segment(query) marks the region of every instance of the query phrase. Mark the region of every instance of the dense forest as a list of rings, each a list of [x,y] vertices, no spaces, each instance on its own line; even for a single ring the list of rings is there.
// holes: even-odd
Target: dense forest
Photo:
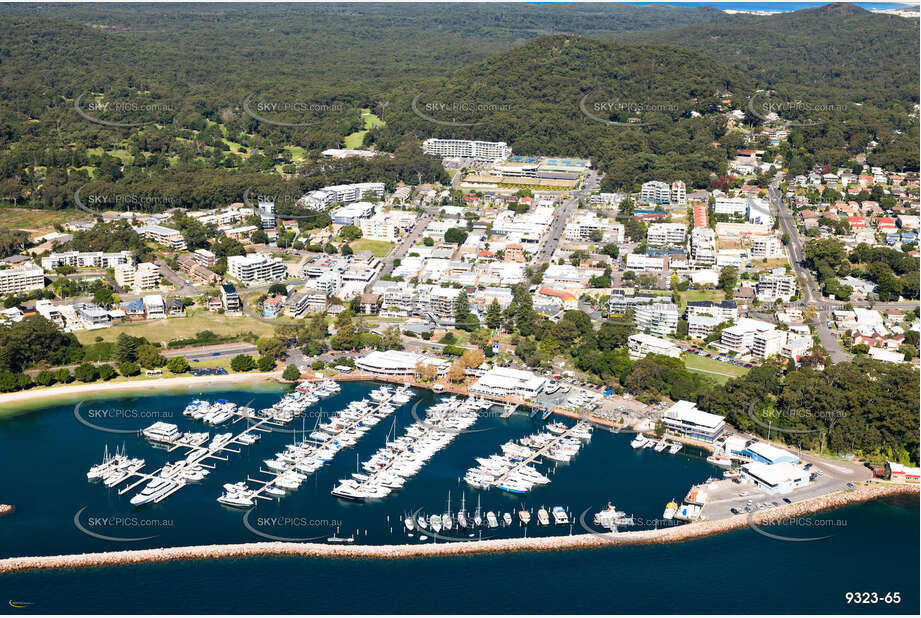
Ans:
[[[738,132],[727,132],[718,102],[727,94],[738,108],[762,88],[767,101],[799,99],[844,107],[824,115],[822,124],[795,129],[783,156],[801,166],[814,162],[842,163],[867,150],[870,162],[896,169],[917,169],[918,126],[911,108],[917,103],[918,23],[837,5],[776,16],[728,15],[711,8],[595,4],[545,5],[463,4],[444,11],[429,5],[43,5],[0,6],[0,68],[0,199],[52,208],[73,207],[73,191],[92,180],[89,190],[167,196],[176,204],[206,207],[238,200],[253,185],[280,193],[308,190],[327,182],[381,179],[389,183],[445,180],[436,160],[418,155],[418,141],[434,135],[502,139],[524,154],[547,153],[590,158],[607,173],[605,188],[628,188],[650,178],[684,177],[693,187],[725,172],[726,159],[741,145]],[[371,110],[387,124],[364,135],[365,145],[399,155],[366,162],[324,162],[318,152],[339,145],[363,127],[362,110]],[[411,110],[415,98],[430,119],[473,126],[449,126],[424,120]]]

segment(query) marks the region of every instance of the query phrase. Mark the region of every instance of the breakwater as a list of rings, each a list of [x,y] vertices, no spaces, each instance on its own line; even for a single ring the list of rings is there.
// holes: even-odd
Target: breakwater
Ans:
[[[156,562],[213,559],[233,559],[263,556],[294,556],[318,558],[377,559],[389,560],[421,557],[458,556],[491,553],[535,551],[550,551],[597,548],[613,545],[640,545],[674,543],[720,534],[749,526],[748,515],[740,515],[721,520],[698,522],[664,529],[627,532],[615,534],[581,534],[569,536],[507,539],[420,545],[341,545],[276,542],[194,546],[53,556],[17,557],[0,560],[0,574],[20,571],[98,567]],[[919,493],[919,486],[884,483],[876,483],[752,514],[752,522],[766,525],[780,518],[799,517],[856,503],[894,495]]]
[[[15,511],[15,507],[11,505],[4,504],[0,504],[0,516],[13,513]]]

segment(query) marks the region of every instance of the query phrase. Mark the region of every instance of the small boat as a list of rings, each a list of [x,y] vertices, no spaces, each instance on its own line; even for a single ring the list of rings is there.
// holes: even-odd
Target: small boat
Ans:
[[[269,495],[280,497],[286,496],[287,492],[283,489],[274,485],[270,485],[265,488],[265,492]]]
[[[663,514],[663,519],[667,520],[671,520],[674,516],[678,508],[678,503],[674,500],[672,500],[667,503],[665,510]]]
[[[497,528],[499,525],[498,520],[494,512],[490,511],[486,515],[487,526],[490,528]]]
[[[638,433],[635,438],[631,441],[630,446],[635,449],[643,448],[646,444],[647,440],[643,434]]]
[[[429,524],[432,530],[437,533],[441,530],[442,526],[441,517],[436,514],[432,514],[429,519]]]
[[[411,532],[415,530],[415,523],[412,517],[411,516],[409,517],[405,517],[404,522],[404,524],[406,528],[409,532]]]
[[[512,523],[512,517],[510,513],[506,512],[503,515],[503,521],[506,526],[510,526]]]
[[[541,526],[550,526],[550,521],[548,512],[542,507],[538,511],[538,524]]]
[[[427,523],[424,517],[425,516],[419,515],[417,519],[418,526],[420,530],[423,530],[427,528]]]
[[[560,506],[556,506],[552,508],[552,513],[554,520],[555,524],[560,525],[564,525],[569,523],[569,519],[564,508]]]
[[[683,447],[682,443],[676,442],[670,445],[669,449],[669,453],[671,454],[675,454],[679,452]]]
[[[523,509],[518,512],[519,519],[524,526],[528,525],[531,519],[531,515],[529,511]]]

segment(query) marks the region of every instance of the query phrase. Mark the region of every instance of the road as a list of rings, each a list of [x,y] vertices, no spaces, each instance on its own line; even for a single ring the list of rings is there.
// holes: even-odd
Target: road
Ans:
[[[439,209],[427,209],[417,218],[413,227],[397,246],[393,248],[387,256],[382,258],[383,266],[376,276],[375,275],[365,288],[366,291],[370,290],[381,277],[392,273],[394,266],[394,260],[403,258],[407,254],[409,250],[419,239],[429,224],[437,213]]]
[[[550,227],[543,237],[536,254],[532,257],[532,263],[538,265],[549,261],[558,246],[566,225],[573,212],[578,206],[579,201],[588,196],[591,191],[597,184],[597,178],[594,173],[590,173],[589,177],[586,181],[583,189],[574,192],[571,198],[565,201],[557,213]]]
[[[158,259],[155,264],[160,268],[161,274],[177,288],[178,294],[188,297],[194,297],[202,294],[197,288],[190,284],[179,274],[172,270],[164,260]]]
[[[245,342],[238,342],[236,343],[221,344],[210,346],[203,346],[163,350],[162,355],[168,358],[179,356],[184,356],[188,361],[192,362],[196,360],[215,360],[229,357],[231,358],[240,354],[255,355],[258,353],[257,345]]]
[[[828,326],[829,312],[838,302],[834,301],[829,303],[819,302],[824,300],[811,270],[806,267],[802,240],[793,219],[793,215],[787,206],[779,190],[779,180],[775,180],[768,186],[768,196],[780,222],[781,230],[789,236],[787,247],[792,267],[802,287],[802,304],[817,308],[816,327],[820,342],[834,364],[851,360],[853,355],[845,351],[835,334]]]

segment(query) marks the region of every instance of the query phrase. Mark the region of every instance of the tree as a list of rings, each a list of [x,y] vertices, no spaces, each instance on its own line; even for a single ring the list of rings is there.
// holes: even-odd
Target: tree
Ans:
[[[112,291],[110,288],[102,286],[96,289],[93,294],[93,302],[98,305],[104,307],[110,307],[114,302],[114,296]]]
[[[55,371],[54,375],[56,382],[64,384],[71,382],[73,379],[73,377],[70,370],[66,368],[62,368]]]
[[[284,380],[291,381],[297,381],[300,377],[301,373],[297,366],[293,364],[289,364],[283,372],[282,376]]]
[[[241,354],[234,357],[231,361],[231,369],[237,372],[246,372],[251,371],[257,366],[252,356]]]
[[[482,350],[478,349],[465,351],[461,358],[462,361],[466,367],[475,368],[480,366],[485,360],[485,356]]]
[[[382,337],[381,346],[383,350],[399,350],[403,348],[401,332],[397,326],[390,326],[384,330]]]
[[[455,325],[461,329],[469,332],[479,328],[479,320],[471,313],[467,295],[465,291],[461,290],[456,299],[454,305],[454,315]]]
[[[287,296],[287,286],[282,283],[274,283],[268,288],[267,292],[269,296],[278,295]]]
[[[603,240],[603,234],[602,230],[598,229],[590,230],[589,236],[589,240],[593,242],[599,242]]]
[[[284,341],[277,337],[268,337],[264,338],[260,338],[257,342],[257,348],[260,355],[267,356],[277,359],[284,357],[287,353],[287,347]]]
[[[111,379],[117,375],[116,371],[111,365],[107,364],[101,364],[97,369],[99,378],[104,381]]]
[[[488,328],[495,330],[500,328],[502,324],[502,310],[498,300],[494,298],[487,309],[486,318],[485,317]]]
[[[140,372],[140,367],[137,363],[130,361],[126,361],[119,364],[119,372],[122,376],[126,376],[126,377],[138,375]]]
[[[250,239],[254,244],[268,244],[269,239],[265,231],[258,229],[251,234]]]
[[[362,233],[360,229],[356,226],[352,225],[346,225],[341,228],[339,232],[339,237],[347,241],[351,241],[356,240],[362,237]]]
[[[184,356],[178,356],[168,359],[166,366],[169,371],[175,374],[179,374],[188,372],[190,368],[189,364]]]
[[[54,374],[50,371],[46,370],[42,370],[36,375],[34,379],[35,383],[42,386],[49,386],[55,382]]]
[[[257,362],[257,366],[260,372],[269,372],[274,370],[276,363],[275,359],[269,356],[260,356]]]
[[[137,360],[140,365],[146,369],[153,369],[163,367],[166,363],[166,358],[161,355],[156,347],[150,344],[144,344],[138,347]]]
[[[462,359],[458,358],[450,365],[447,376],[450,381],[456,383],[460,383],[464,381],[466,376],[465,373],[465,366]]]
[[[96,367],[91,363],[84,363],[75,368],[74,373],[74,377],[78,380],[86,383],[95,381],[98,377],[98,373]]]
[[[430,247],[434,245],[434,241],[435,240],[430,237],[427,236],[423,238],[423,244],[428,247]]]
[[[122,333],[116,338],[113,356],[115,361],[121,363],[136,361],[138,357],[138,346],[142,344],[143,340]]]
[[[731,298],[737,282],[738,276],[738,271],[736,267],[732,266],[726,266],[721,271],[718,280],[718,287],[723,290],[727,297]]]
[[[415,372],[418,379],[423,382],[433,381],[437,376],[437,369],[433,364],[420,361],[415,365]]]
[[[444,235],[444,239],[446,243],[456,244],[460,245],[466,241],[468,234],[467,232],[460,228],[449,228]]]
[[[616,259],[619,255],[619,246],[613,243],[605,244],[601,251],[602,254],[607,255],[613,259]]]

